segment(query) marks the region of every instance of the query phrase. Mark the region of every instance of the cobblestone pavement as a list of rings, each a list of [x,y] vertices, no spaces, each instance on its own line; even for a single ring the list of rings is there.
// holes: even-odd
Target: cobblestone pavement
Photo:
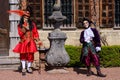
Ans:
[[[24,76],[20,75],[22,74],[16,70],[8,70],[0,69],[0,80],[120,80],[120,67],[115,67],[113,68],[101,68],[102,72],[108,75],[107,76],[107,77],[104,78],[98,77],[95,75],[94,75],[87,77],[86,74],[86,69],[84,68],[66,68],[66,70],[70,72],[66,73],[48,73],[47,71],[43,70],[42,70],[40,75],[38,72],[38,70],[36,70],[32,73],[34,74],[28,74],[28,73]],[[95,68],[92,68],[92,70],[96,75],[96,71]]]

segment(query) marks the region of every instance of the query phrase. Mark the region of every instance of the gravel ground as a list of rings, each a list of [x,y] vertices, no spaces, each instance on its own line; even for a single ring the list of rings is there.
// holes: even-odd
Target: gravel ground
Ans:
[[[87,77],[86,74],[86,68],[66,68],[66,70],[70,72],[66,73],[48,73],[47,71],[43,70],[42,69],[40,74],[39,75],[38,70],[36,70],[32,73],[34,74],[28,74],[28,73],[24,76],[20,75],[22,74],[16,70],[5,70],[1,69],[0,72],[0,80],[120,80],[120,67],[115,67],[113,68],[101,68],[102,72],[105,74],[107,74],[107,77],[104,78],[98,77],[95,75],[94,75]],[[96,71],[95,68],[92,68],[92,70],[96,75]]]

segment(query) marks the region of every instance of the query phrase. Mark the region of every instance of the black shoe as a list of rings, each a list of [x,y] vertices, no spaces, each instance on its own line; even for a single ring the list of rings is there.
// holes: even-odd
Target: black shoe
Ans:
[[[97,76],[102,77],[106,77],[106,75],[101,73],[101,71],[97,71]]]
[[[33,72],[33,71],[30,67],[29,69],[28,67],[27,72],[32,74]]]
[[[26,69],[22,69],[22,74],[23,76],[26,75]]]
[[[94,72],[90,71],[88,71],[87,73],[87,77],[88,76],[94,75]]]

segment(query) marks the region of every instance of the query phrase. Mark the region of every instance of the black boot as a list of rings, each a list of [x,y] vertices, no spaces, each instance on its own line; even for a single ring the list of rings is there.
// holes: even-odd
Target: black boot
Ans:
[[[94,74],[91,70],[90,66],[88,66],[87,69],[87,76],[90,76]]]
[[[26,75],[26,69],[22,69],[22,74],[23,76]]]
[[[97,76],[102,77],[106,77],[106,75],[101,73],[101,71],[97,71]]]

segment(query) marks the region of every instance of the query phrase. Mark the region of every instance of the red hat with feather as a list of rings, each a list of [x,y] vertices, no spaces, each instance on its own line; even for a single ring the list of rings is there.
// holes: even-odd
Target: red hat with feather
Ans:
[[[26,15],[24,16],[30,16],[30,15],[29,11],[17,10],[10,10],[6,12],[10,13],[14,13],[20,16]]]

